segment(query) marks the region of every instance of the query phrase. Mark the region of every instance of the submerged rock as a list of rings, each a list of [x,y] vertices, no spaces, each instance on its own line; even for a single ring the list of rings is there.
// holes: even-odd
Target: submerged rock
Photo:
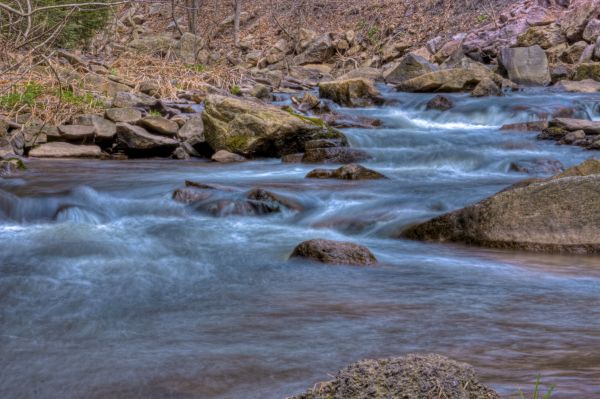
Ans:
[[[436,354],[410,354],[406,356],[375,360],[363,360],[347,367],[338,372],[333,380],[317,384],[304,394],[288,398],[293,399],[387,399],[393,398],[412,399],[437,399],[441,398],[456,399],[500,399],[499,395],[479,381],[473,368],[465,363],[460,363]]]
[[[452,100],[445,96],[439,95],[437,95],[429,101],[426,106],[427,110],[433,109],[441,111],[446,111],[454,107],[454,103]]]
[[[348,164],[350,165],[345,165],[337,169],[316,169],[310,172],[306,176],[306,178],[335,179],[350,180],[367,180],[386,179],[386,177],[380,173],[357,164]]]
[[[328,264],[340,264],[362,266],[374,265],[378,262],[375,257],[368,248],[351,242],[344,242],[320,239],[315,239],[304,241],[295,248],[290,257],[293,258],[305,258]]]
[[[369,159],[370,157],[365,151],[357,149],[345,147],[330,147],[328,148],[311,148],[306,150],[302,160],[303,163],[333,163],[346,164],[364,161]]]
[[[16,175],[20,172],[26,170],[27,168],[23,160],[15,156],[16,157],[10,157],[4,158],[0,157],[0,178],[12,177]]]
[[[600,187],[600,175],[594,174],[598,169],[589,165],[580,165],[575,174],[571,169],[551,179],[511,188],[473,205],[435,218],[427,222],[408,228],[402,235],[408,238],[428,241],[449,242],[456,242],[498,248],[518,249],[542,252],[554,252],[594,254],[600,253],[600,235],[597,228],[600,223],[599,197]]]
[[[173,199],[178,202],[189,205],[198,211],[220,217],[236,215],[241,216],[256,216],[282,212],[283,210],[297,211],[301,211],[305,208],[298,202],[285,196],[260,188],[255,188],[246,192],[230,187],[215,185],[210,185],[192,182],[186,182],[186,188],[176,190],[173,194]]]

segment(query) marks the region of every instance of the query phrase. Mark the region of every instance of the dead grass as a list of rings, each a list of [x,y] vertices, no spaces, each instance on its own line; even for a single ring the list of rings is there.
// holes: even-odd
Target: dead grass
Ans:
[[[222,63],[208,67],[201,65],[188,65],[183,62],[146,55],[126,53],[119,56],[112,64],[112,68],[117,74],[138,87],[143,81],[153,81],[158,83],[161,89],[160,96],[165,99],[176,99],[178,91],[198,89],[207,84],[222,88],[228,88],[239,84],[242,78],[242,72],[236,67],[227,66]]]

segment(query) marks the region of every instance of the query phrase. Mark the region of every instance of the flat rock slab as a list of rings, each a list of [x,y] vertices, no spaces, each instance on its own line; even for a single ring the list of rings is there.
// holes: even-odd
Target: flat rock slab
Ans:
[[[138,109],[132,108],[112,108],[107,110],[106,111],[106,118],[116,123],[120,122],[127,123],[136,123],[142,119],[142,113]]]
[[[173,137],[178,133],[179,129],[179,125],[175,122],[160,116],[149,116],[140,120],[138,123],[150,131],[157,134]]]
[[[29,152],[29,157],[40,158],[99,158],[102,154],[100,147],[93,145],[76,145],[60,142],[53,142],[44,144],[33,149]]]
[[[74,125],[62,125],[58,127],[61,137],[67,140],[76,140],[80,141],[88,139],[90,140],[94,138],[95,134],[95,130],[94,126]]]

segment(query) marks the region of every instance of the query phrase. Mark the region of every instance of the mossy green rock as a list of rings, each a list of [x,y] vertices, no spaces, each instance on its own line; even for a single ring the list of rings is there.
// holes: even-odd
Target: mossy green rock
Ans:
[[[518,37],[517,44],[520,47],[529,47],[537,44],[543,49],[548,49],[563,43],[566,43],[566,38],[562,33],[560,27],[556,24],[552,24],[545,26],[531,26],[525,33]]]
[[[515,186],[480,202],[457,211],[446,214],[405,230],[403,236],[413,239],[442,242],[456,242],[496,248],[520,249],[541,252],[592,254],[600,254],[600,233],[597,228],[600,223],[600,175],[595,173],[600,169],[596,161],[589,161],[550,179],[536,182],[523,186]]]
[[[592,63],[585,63],[578,65],[573,80],[578,81],[587,79],[591,79],[596,81],[600,81],[600,62],[596,62]]]
[[[340,138],[344,144],[348,142],[342,133],[329,127],[321,120],[303,117],[281,109],[258,102],[237,98],[216,95],[212,95],[207,98],[202,116],[206,141],[214,151],[224,150],[249,157],[257,156],[276,157],[303,152],[305,142],[312,140],[324,138]]]

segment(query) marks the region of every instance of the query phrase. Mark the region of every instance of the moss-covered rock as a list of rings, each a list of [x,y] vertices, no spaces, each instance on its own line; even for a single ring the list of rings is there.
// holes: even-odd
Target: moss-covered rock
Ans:
[[[473,368],[467,364],[457,362],[436,354],[411,354],[402,357],[374,360],[364,360],[351,365],[337,373],[334,380],[320,383],[305,393],[288,399],[386,399],[391,398],[414,399],[436,399],[440,398],[463,399],[498,399],[499,395],[491,389],[483,385],[477,377]]]
[[[573,80],[578,81],[587,79],[591,79],[596,81],[600,81],[600,62],[595,62],[591,63],[584,63],[577,66]]]
[[[305,142],[312,140],[324,138],[339,138],[346,146],[347,140],[342,133],[330,127],[318,118],[310,118],[258,102],[236,98],[216,95],[212,95],[207,98],[202,116],[206,141],[214,151],[224,150],[249,157],[260,156],[279,157],[290,154],[303,152]]]
[[[529,47],[537,44],[544,49],[548,49],[550,48],[566,42],[566,38],[561,31],[560,27],[556,24],[552,24],[545,26],[532,26],[522,35],[518,37],[517,44],[521,47]]]

